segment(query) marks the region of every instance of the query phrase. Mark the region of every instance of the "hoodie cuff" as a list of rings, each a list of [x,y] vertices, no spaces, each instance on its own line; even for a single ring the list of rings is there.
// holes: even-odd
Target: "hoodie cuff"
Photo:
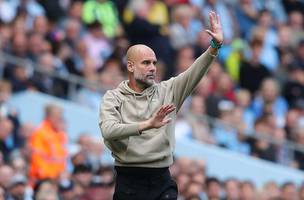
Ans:
[[[128,125],[128,127],[126,127],[126,128],[130,134],[130,136],[142,135],[141,134],[141,132],[139,130],[139,123],[137,123],[133,124]]]

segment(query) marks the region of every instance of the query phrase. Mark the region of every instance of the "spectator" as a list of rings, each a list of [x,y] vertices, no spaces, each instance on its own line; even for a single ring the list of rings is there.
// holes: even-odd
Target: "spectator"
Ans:
[[[195,18],[194,14],[194,10],[188,5],[177,5],[177,6],[173,8],[172,15],[173,22],[171,26],[170,27],[170,40],[173,47],[173,48],[178,49],[182,47],[190,45],[194,45],[197,39],[199,32],[202,30],[203,26],[201,22]]]
[[[276,158],[275,148],[273,144],[269,143],[269,141],[265,139],[258,139],[250,138],[246,141],[248,141],[251,147],[251,154],[255,157],[275,162]],[[268,122],[267,124],[267,120],[273,120],[273,116],[270,114],[271,115],[266,115],[260,118],[255,121],[255,129],[257,133],[260,137],[264,137],[270,139],[271,137],[271,132],[274,127],[272,127]]]
[[[5,191],[3,187],[1,185],[0,187],[0,200],[5,200]]]
[[[233,122],[233,118],[231,117],[235,111],[235,108],[233,103],[229,101],[224,100],[219,102],[219,108],[220,114],[219,119],[220,119],[222,123],[220,124],[216,124],[214,127],[213,131],[215,140],[218,145],[234,151],[241,152],[247,154],[249,154],[250,150],[250,147],[243,141],[243,137],[242,135],[243,133],[238,132],[238,130],[234,127],[233,127],[228,124],[236,124],[234,123]]]
[[[300,1],[286,0],[287,1],[283,1],[282,3],[286,12],[289,14],[291,12],[297,10],[303,10],[304,8],[304,3]]]
[[[240,199],[243,200],[255,200],[257,195],[256,194],[256,190],[254,184],[250,181],[245,181],[240,183]]]
[[[278,27],[278,43],[276,49],[278,53],[280,61],[280,68],[277,69],[278,73],[281,71],[283,71],[283,72],[288,70],[288,65],[289,65],[293,62],[294,58],[293,49],[292,44],[290,39],[292,34],[290,27],[286,25],[281,25],[283,26]],[[284,81],[284,75],[282,73],[283,78],[279,77],[280,78]],[[279,69],[282,68],[284,69]]]
[[[193,46],[194,46],[195,52],[195,57],[197,57],[202,53],[200,52],[204,52],[209,46],[210,37],[209,34],[204,31],[200,31],[197,36],[196,40]]]
[[[273,113],[275,118],[275,123],[277,127],[283,127],[285,124],[285,117],[284,117],[287,112],[288,108],[288,105],[285,99],[280,95],[279,86],[276,80],[274,79],[269,78],[264,80],[263,81],[261,85],[260,94],[254,99],[253,104],[253,109],[255,113],[256,118],[257,118],[263,115],[263,113]]]
[[[154,10],[150,7],[154,5],[147,1],[131,0],[125,10],[123,20],[124,29],[129,40],[131,44],[144,44],[152,48],[157,55],[156,55],[159,59],[164,61],[166,65],[170,68],[172,68],[172,64],[173,54],[172,47],[169,40],[169,30],[167,24],[168,20],[165,19],[159,20],[152,19],[156,16],[164,17],[168,16],[167,8],[160,0],[155,2],[162,5],[159,5],[160,9]]]
[[[283,94],[287,101],[290,106],[291,107],[295,107],[298,100],[304,99],[304,67],[303,69],[300,65],[299,67],[299,63],[294,63],[289,66],[288,73],[288,77],[283,89]]]
[[[295,136],[295,140],[299,145],[303,145],[304,143],[304,127],[296,126],[293,131],[293,135]],[[304,153],[298,150],[296,150],[294,155],[295,157],[295,166],[300,169],[304,170]]]
[[[279,25],[285,23],[287,19],[287,16],[285,10],[283,6],[283,2],[286,2],[283,0],[274,1],[268,0],[264,0],[260,1],[255,1],[253,2],[258,11],[265,9],[269,10],[269,11],[274,18],[276,19],[275,22],[279,24]]]
[[[29,199],[30,197],[26,195],[27,180],[25,176],[23,175],[17,174],[13,176],[10,183],[9,182],[9,187],[8,192],[9,190],[7,197],[8,200],[20,200]]]
[[[12,35],[13,30],[12,29],[12,25],[10,24],[6,24],[0,21],[0,35],[1,40],[0,47],[3,51],[8,52],[10,48],[10,44],[11,40],[13,33]]]
[[[25,34],[23,33],[16,33],[13,35],[12,42],[11,53],[16,56],[20,57],[25,58],[27,53],[27,38]]]
[[[225,63],[225,68],[227,72],[233,80],[237,83],[239,83],[240,77],[240,70],[242,62],[244,62],[245,58],[245,53],[248,48],[247,46],[247,42],[244,40],[238,38],[233,40],[229,48],[226,56],[223,62]]]
[[[260,11],[258,19],[258,23],[254,30],[252,32],[252,39],[257,38],[262,40],[263,41],[263,45],[261,51],[261,53],[259,59],[261,63],[265,65],[268,69],[268,70],[272,72],[277,70],[279,62],[279,60],[277,52],[275,48],[277,45],[278,41],[278,37],[277,32],[273,27],[273,22],[272,17],[273,17],[270,11],[265,9]]]
[[[232,178],[227,180],[226,180],[224,184],[225,196],[224,200],[238,200],[240,197],[240,182],[236,179]]]
[[[64,16],[64,11],[59,0],[46,1],[42,0],[37,0],[43,7],[46,13],[46,15],[50,21],[55,22],[57,22],[60,18]]]
[[[72,0],[70,3],[69,7],[68,8],[68,18],[69,18],[79,21],[80,23],[82,19],[83,7],[83,1],[81,0]]]
[[[259,196],[260,199],[274,199],[279,198],[281,193],[280,189],[276,183],[272,182],[267,182],[263,187],[260,195]]]
[[[292,108],[290,109],[289,109],[287,114],[286,115],[286,119],[285,128],[284,126],[287,135],[287,139],[293,141],[297,141],[296,136],[293,132],[297,127],[299,122],[300,117],[300,113],[298,109]]]
[[[292,33],[293,33],[293,37],[291,39],[293,46],[297,46],[296,45],[303,36],[303,28],[304,18],[303,13],[299,10],[294,10],[289,13],[289,17],[288,24],[291,29]]]
[[[292,166],[293,160],[293,153],[291,149],[286,145],[285,145],[287,140],[286,137],[286,131],[282,128],[275,128],[273,131],[273,138],[276,142],[276,144],[274,145],[276,152],[276,162],[287,166]]]
[[[241,89],[237,92],[236,97],[236,105],[239,110],[240,108],[241,114],[241,118],[246,127],[244,132],[246,135],[250,135],[253,134],[254,128],[254,122],[255,118],[254,111],[253,113],[251,106],[250,108],[251,100],[251,95],[249,91],[245,89]]]
[[[49,23],[48,19],[44,16],[38,16],[36,17],[35,18],[33,24],[33,32],[40,34],[43,36],[47,36],[47,34],[51,31],[50,28],[51,28],[48,23]]]
[[[68,73],[64,65],[56,64],[56,58],[50,53],[44,53],[46,54],[42,54],[39,58],[39,66],[40,70],[35,72],[32,78],[32,80],[34,87],[38,89],[41,92],[47,93],[56,96],[64,98],[67,97],[67,85],[66,81],[59,78],[53,78],[49,76],[54,73],[55,73],[60,76],[66,76]]]
[[[304,198],[304,184],[302,184],[299,189],[299,200],[303,200]]]
[[[301,41],[300,40],[296,50],[296,61],[303,71],[304,69],[304,39],[303,37]]]
[[[29,68],[30,67],[17,65],[15,66],[10,67],[12,71],[11,78],[10,76],[10,81],[12,85],[12,91],[13,93],[27,90],[28,89],[32,88],[32,83],[30,79],[31,78],[30,75],[31,72]]]
[[[4,188],[5,190],[9,189],[9,187],[15,172],[14,171],[11,166],[7,165],[6,166],[5,164],[0,166],[0,187]]]
[[[123,80],[126,75],[123,73],[121,64],[118,60],[113,58],[114,59],[108,59],[105,63],[103,67],[103,68],[98,71],[98,78],[99,83],[103,85],[104,87],[104,91],[99,91],[101,92],[105,92],[105,90],[112,89],[118,86],[121,81]],[[100,105],[100,101],[98,104],[98,108]]]
[[[241,0],[238,2],[240,3],[236,5],[235,12],[236,20],[237,20],[239,25],[240,33],[241,38],[249,40],[248,39],[250,38],[249,35],[250,34],[252,29],[256,24],[256,23],[258,16],[258,11],[254,5],[254,1],[250,0]]]
[[[26,177],[28,173],[28,165],[27,160],[23,157],[22,156],[20,152],[14,151],[10,157],[10,164],[13,169],[16,173],[16,174],[21,175]],[[19,175],[18,177],[20,177]]]
[[[91,166],[87,164],[84,165],[80,164],[81,165],[76,165],[73,171],[72,178],[73,183],[74,181],[75,187],[75,191],[76,195],[80,197],[83,196],[86,192],[86,191],[89,186],[93,176],[93,174]]]
[[[59,200],[58,193],[58,189],[56,184],[57,183],[50,179],[43,179],[39,181],[34,185],[34,190],[33,199],[36,200]]]
[[[118,13],[117,9],[115,5],[112,1],[106,0],[89,0],[84,3],[83,8],[83,12],[82,17],[83,21],[87,24],[91,24],[96,21],[100,24],[99,28],[101,29],[102,27],[102,30],[107,38],[113,38],[118,35],[119,35],[119,30],[120,26],[118,17]]]
[[[251,56],[249,60],[244,60],[241,62],[239,80],[240,87],[246,89],[250,91],[253,96],[260,86],[262,80],[271,75],[270,71],[260,62],[259,58],[261,54],[262,46],[262,41],[258,40],[254,40],[250,43],[251,55]]]
[[[177,50],[176,55],[176,61],[175,66],[176,66],[174,70],[174,74],[176,74],[176,75],[185,71],[186,71],[191,64],[192,63],[195,61],[194,53],[195,53],[192,47],[190,46],[184,46]],[[173,72],[168,72],[171,73]]]
[[[213,144],[215,143],[214,139],[211,134],[210,128],[208,123],[208,119],[205,118],[206,112],[206,108],[205,101],[201,96],[195,95],[191,97],[190,112],[188,116],[187,113],[185,117],[187,120],[192,128],[192,137],[195,139],[204,143]]]
[[[10,142],[9,140],[12,136],[12,132],[14,127],[12,123],[8,118],[1,116],[0,119],[0,150],[3,155],[4,159],[6,162],[9,160],[9,156],[13,148],[12,147],[9,142]]]
[[[42,34],[34,32],[28,34],[28,58],[35,62],[37,62],[39,57],[43,52],[43,46],[45,42],[45,41]]]
[[[80,199],[81,200],[107,200],[112,198],[114,191],[114,189],[113,184],[105,184],[102,180],[102,178],[98,176],[94,176],[86,192]]]
[[[221,184],[219,180],[217,178],[213,177],[209,177],[208,179],[207,177],[206,184],[206,191],[207,199],[210,200],[220,200],[221,198]]]
[[[88,32],[83,38],[84,42],[85,42],[89,57],[90,56],[95,61],[96,65],[95,64],[95,69],[101,68],[107,58],[111,55],[112,51],[112,47],[110,44],[109,40],[107,39],[102,31],[102,28],[100,24],[96,21],[89,24],[88,25]]]
[[[102,92],[98,90],[98,75],[96,72],[95,63],[93,59],[86,58],[84,61],[84,65],[82,69],[82,74],[88,83],[86,86],[79,89],[75,97],[75,101],[79,103],[92,109],[98,108],[100,104],[100,100],[102,96]]]
[[[29,175],[32,182],[33,183],[38,180],[48,178],[55,179],[59,177],[61,173],[65,172],[66,165],[65,161],[67,154],[65,147],[65,145],[67,142],[67,137],[64,129],[63,112],[62,108],[54,104],[48,104],[45,108],[45,117],[41,124],[35,131],[32,135],[29,141],[31,145],[31,149],[32,153],[30,160],[30,166]]]
[[[230,102],[234,103],[236,99],[235,98],[235,93],[233,89],[233,84],[232,80],[227,73],[221,73],[216,81],[216,85],[213,94],[209,95],[206,100],[207,108],[207,114],[213,117],[219,117],[219,103],[224,100],[230,101]]]
[[[288,182],[284,183],[281,187],[281,196],[283,200],[293,200],[297,199],[297,189],[295,184],[291,182]]]
[[[223,29],[225,41],[229,44],[232,40],[237,34],[236,29],[237,31],[235,21],[226,3],[226,2],[218,0],[205,0],[204,3],[200,3],[201,10],[201,14],[205,22],[208,17],[207,14],[208,13],[212,10],[213,10],[221,16],[222,21],[221,21]]]
[[[60,200],[75,200],[77,197],[75,192],[74,183],[72,181],[68,180],[64,180],[59,183],[59,187],[58,188],[59,192]]]
[[[101,166],[96,173],[96,175],[100,176],[101,184],[103,184],[105,186],[113,187],[115,182],[115,172],[113,166],[109,165],[108,166],[104,165],[105,166]]]

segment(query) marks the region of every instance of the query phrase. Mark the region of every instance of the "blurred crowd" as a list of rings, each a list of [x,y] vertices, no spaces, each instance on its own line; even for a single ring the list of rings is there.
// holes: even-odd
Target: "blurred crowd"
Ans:
[[[179,114],[176,126],[176,140],[187,138],[198,140],[204,143],[217,145],[221,147],[288,166],[304,170],[304,152],[299,149],[293,149],[285,142],[291,142],[299,146],[304,145],[304,0],[122,0],[0,0],[0,48],[1,52],[23,59],[18,62],[0,62],[0,165],[0,199],[31,199],[50,200],[55,199],[70,200],[111,199],[114,185],[113,165],[101,162],[104,150],[99,139],[92,138],[83,132],[73,148],[66,148],[68,140],[61,108],[54,104],[46,105],[45,115],[38,127],[28,123],[21,123],[18,112],[9,102],[11,95],[20,91],[31,90],[39,91],[58,97],[75,101],[98,112],[102,96],[106,90],[114,88],[126,78],[125,55],[127,49],[131,44],[143,43],[153,48],[157,55],[157,81],[165,80],[186,70],[202,52],[209,47],[210,36],[204,30],[208,28],[208,12],[213,9],[220,15],[225,39],[217,60],[191,96],[185,102]],[[242,181],[232,178],[228,180],[219,180],[214,177],[206,177],[204,162],[180,158],[172,167],[172,172],[178,183],[180,191],[180,199],[265,199],[304,200],[304,189],[291,183],[280,185],[271,182],[258,189],[249,181]],[[71,75],[76,75],[93,84],[77,85],[77,91],[71,95],[69,82]],[[25,60],[29,60],[36,64],[33,69]]]

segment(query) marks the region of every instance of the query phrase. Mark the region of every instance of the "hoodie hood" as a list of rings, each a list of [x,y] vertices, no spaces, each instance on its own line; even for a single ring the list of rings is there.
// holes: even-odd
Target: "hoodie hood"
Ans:
[[[130,82],[127,79],[119,84],[118,88],[117,88],[120,93],[133,99],[131,102],[133,102],[133,105],[136,111],[136,114],[138,118],[141,118],[143,114],[139,112],[139,110],[143,110],[147,115],[147,113],[154,114],[150,112],[152,112],[151,105],[153,97],[155,94],[157,90],[157,85],[155,84],[147,88],[143,91],[141,92],[137,92],[130,88],[128,83]],[[147,102],[148,103],[142,103],[141,104],[142,100]],[[147,106],[145,107],[141,107],[141,105],[145,105],[144,104]]]
[[[125,95],[129,95],[144,96],[149,96],[149,97],[153,96],[153,95],[157,88],[155,83],[151,86],[147,88],[143,91],[141,92],[137,92],[130,88],[128,84],[129,82],[128,80],[124,80],[126,81],[122,81],[119,85],[118,88],[119,92]]]

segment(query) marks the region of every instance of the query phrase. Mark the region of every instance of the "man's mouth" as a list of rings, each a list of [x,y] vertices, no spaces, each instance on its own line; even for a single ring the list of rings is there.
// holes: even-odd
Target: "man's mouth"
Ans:
[[[155,77],[155,75],[147,75],[147,78],[152,79],[156,78]]]

